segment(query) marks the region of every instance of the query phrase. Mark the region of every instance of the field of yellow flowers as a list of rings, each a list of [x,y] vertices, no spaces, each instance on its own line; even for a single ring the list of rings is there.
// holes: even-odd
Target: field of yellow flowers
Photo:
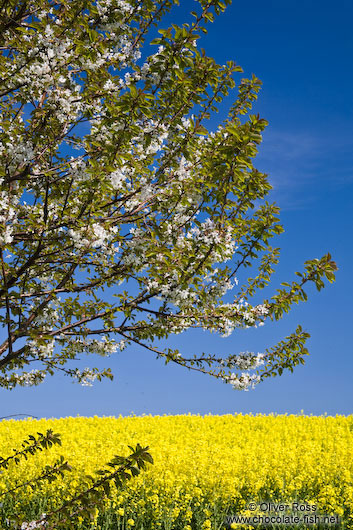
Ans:
[[[40,453],[16,466],[11,466],[0,475],[0,495],[7,489],[36,474],[39,469],[62,454],[74,468],[65,478],[42,486],[39,496],[28,489],[26,493],[29,520],[45,510],[48,503],[77,491],[84,476],[100,468],[116,454],[128,454],[127,445],[141,444],[149,447],[155,463],[120,492],[107,508],[104,514],[99,514],[91,526],[104,530],[123,529],[200,530],[230,528],[224,523],[226,515],[247,514],[249,502],[259,503],[263,500],[286,502],[297,500],[304,503],[315,504],[323,513],[340,515],[342,521],[341,528],[353,528],[353,416],[346,416],[238,415],[196,416],[192,415],[166,416],[69,418],[44,420],[0,421],[0,438],[1,456],[6,457],[29,435],[52,429],[62,436],[62,445]],[[16,499],[2,504],[2,522],[15,505]]]

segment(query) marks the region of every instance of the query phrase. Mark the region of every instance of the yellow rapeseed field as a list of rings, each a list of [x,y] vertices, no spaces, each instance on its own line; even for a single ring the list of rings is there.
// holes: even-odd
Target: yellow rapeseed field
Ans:
[[[223,528],[222,522],[227,514],[248,513],[248,503],[269,500],[287,502],[295,500],[317,505],[322,513],[341,515],[344,528],[353,528],[353,416],[339,416],[238,415],[198,416],[191,415],[167,416],[69,418],[44,420],[0,421],[0,438],[1,456],[6,457],[29,435],[52,429],[62,436],[62,447],[56,446],[49,451],[43,451],[17,466],[11,466],[0,477],[0,492],[38,473],[41,467],[63,454],[75,470],[64,479],[42,487],[41,494],[50,498],[62,498],[77,490],[84,475],[93,473],[116,454],[128,454],[127,444],[149,446],[155,464],[131,482],[124,491],[117,493],[116,499],[110,507],[115,519],[114,525],[100,523],[102,528],[126,528],[194,529]]]

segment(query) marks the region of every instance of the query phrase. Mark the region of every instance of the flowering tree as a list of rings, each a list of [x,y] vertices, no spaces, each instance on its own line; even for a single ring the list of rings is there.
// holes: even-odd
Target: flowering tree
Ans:
[[[197,46],[198,36],[230,0],[199,0],[192,23],[161,30],[155,39],[155,27],[178,0],[8,0],[0,6],[1,76],[0,204],[1,320],[6,333],[0,346],[0,385],[9,389],[17,385],[35,385],[59,369],[85,384],[105,376],[112,377],[110,370],[78,369],[72,364],[80,353],[96,353],[107,356],[135,342],[166,360],[219,378],[239,389],[246,389],[263,379],[303,362],[307,335],[300,327],[277,345],[261,354],[243,352],[227,357],[206,353],[200,356],[154,346],[154,340],[197,327],[228,336],[234,329],[262,325],[266,319],[278,319],[297,302],[306,300],[304,285],[311,281],[321,290],[325,278],[332,283],[336,266],[329,255],[306,262],[304,271],[295,282],[285,284],[268,300],[254,304],[254,294],[269,284],[280,250],[269,245],[272,237],[282,232],[278,207],[263,200],[271,189],[267,176],[254,168],[253,163],[266,121],[250,113],[261,84],[257,78],[239,80],[236,98],[226,118],[213,132],[206,129],[205,122],[236,85],[235,76],[242,69],[232,61],[220,66]],[[244,271],[250,264],[258,269],[251,279],[246,277]]]

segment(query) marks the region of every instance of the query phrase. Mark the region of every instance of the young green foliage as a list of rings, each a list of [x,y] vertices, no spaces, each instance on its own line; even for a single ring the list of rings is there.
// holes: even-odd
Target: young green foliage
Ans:
[[[28,522],[23,522],[25,509],[28,502],[24,502],[20,491],[29,487],[34,493],[45,481],[50,483],[59,478],[64,478],[64,472],[73,470],[62,455],[53,465],[46,465],[40,474],[1,493],[0,497],[7,499],[11,496],[14,500],[14,512],[8,522],[11,528],[24,530],[44,527],[48,529],[58,529],[77,528],[78,519],[88,522],[95,519],[100,510],[104,509],[107,499],[113,499],[117,491],[122,489],[128,481],[140,474],[141,470],[146,470],[146,464],[153,464],[153,459],[147,448],[137,444],[135,448],[129,445],[130,453],[127,457],[117,455],[102,469],[95,472],[98,477],[86,476],[85,485],[81,485],[77,492],[66,499],[60,499],[58,504],[56,498],[52,496],[47,507],[49,509],[48,513],[42,514],[39,519]],[[45,449],[51,447],[46,443]],[[17,464],[18,460],[13,460]]]
[[[37,439],[34,435],[29,435],[27,439],[23,442],[20,449],[13,449],[14,454],[9,456],[6,458],[0,456],[0,468],[8,469],[9,464],[13,462],[17,465],[23,457],[26,461],[29,455],[34,455],[37,451],[41,451],[44,449],[52,448],[51,447],[56,444],[61,445],[61,441],[60,434],[56,434],[50,429],[48,429],[45,435],[41,433],[37,432]]]

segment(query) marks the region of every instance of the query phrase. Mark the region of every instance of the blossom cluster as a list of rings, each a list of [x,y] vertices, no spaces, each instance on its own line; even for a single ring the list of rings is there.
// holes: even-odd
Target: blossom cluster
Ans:
[[[28,372],[24,371],[20,373],[13,372],[9,375],[4,376],[0,376],[1,385],[9,389],[13,389],[17,386],[34,386],[39,384],[43,382],[47,374],[45,370],[34,369]]]
[[[247,391],[251,388],[254,388],[256,384],[260,383],[260,376],[256,374],[250,374],[245,372],[240,374],[232,373],[229,375],[224,376],[224,381],[229,384],[231,384],[234,389],[239,390],[243,390]]]

